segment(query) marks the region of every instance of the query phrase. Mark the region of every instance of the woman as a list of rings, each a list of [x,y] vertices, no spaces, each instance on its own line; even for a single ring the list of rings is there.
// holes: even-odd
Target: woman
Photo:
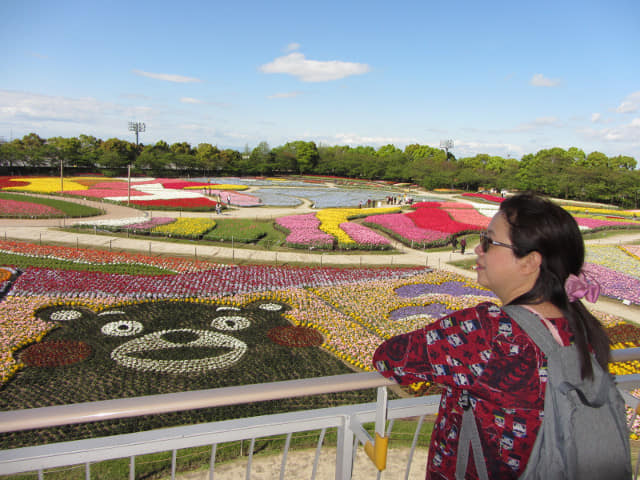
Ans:
[[[458,444],[463,408],[471,404],[477,421],[488,474],[491,479],[515,479],[524,471],[540,426],[544,403],[546,358],[529,336],[497,305],[486,301],[474,307],[455,312],[421,329],[395,337],[383,343],[374,354],[373,364],[382,374],[404,384],[426,380],[443,385],[444,389],[431,440],[427,470],[427,479],[455,479]],[[505,200],[476,247],[478,283],[492,290],[503,305],[518,304],[533,310],[542,317],[558,342],[564,345],[575,343],[580,351],[583,379],[592,376],[591,351],[606,371],[609,358],[609,340],[600,322],[588,312],[579,299],[585,296],[595,303],[598,287],[582,271],[584,260],[584,243],[576,222],[565,210],[549,201],[531,194],[521,194]],[[477,479],[475,461],[469,459],[465,478]]]

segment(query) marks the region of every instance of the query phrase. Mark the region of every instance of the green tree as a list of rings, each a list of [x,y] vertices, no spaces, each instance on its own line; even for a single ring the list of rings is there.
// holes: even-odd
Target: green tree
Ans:
[[[23,158],[26,164],[30,166],[42,166],[46,164],[46,155],[45,140],[34,133],[30,133],[22,138],[22,145],[24,157]]]
[[[104,168],[112,170],[115,172],[125,168],[133,163],[136,155],[136,146],[128,141],[121,140],[117,138],[111,138],[102,143],[101,148],[102,151],[99,158],[99,164]]]
[[[253,149],[250,155],[248,164],[244,165],[246,173],[254,174],[258,173],[263,175],[272,173],[275,163],[273,154],[269,145],[266,141],[262,141]]]
[[[24,152],[24,147],[20,139],[15,139],[10,142],[4,142],[0,144],[0,161],[3,166],[6,166],[11,169],[12,167],[21,165],[24,160],[25,153]]]
[[[80,145],[79,150],[78,166],[86,168],[97,168],[102,151],[101,150],[102,141],[93,136],[81,134],[79,138]]]
[[[204,174],[208,175],[210,171],[218,175],[225,169],[221,159],[220,151],[217,146],[214,146],[208,143],[200,143],[197,148],[195,155],[197,167],[203,170]]]
[[[77,138],[73,137],[69,138],[59,137],[54,137],[47,140],[47,151],[49,159],[52,163],[52,166],[57,166],[61,161],[63,166],[77,166],[80,155],[81,141]]]

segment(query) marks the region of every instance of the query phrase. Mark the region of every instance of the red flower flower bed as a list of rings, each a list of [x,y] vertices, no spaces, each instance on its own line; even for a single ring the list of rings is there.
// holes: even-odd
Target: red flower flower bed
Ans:
[[[169,199],[143,200],[132,200],[130,203],[142,206],[159,206],[180,208],[205,207],[214,207],[218,203],[213,200],[208,199],[210,198],[200,197],[202,198],[191,198]]]
[[[460,233],[466,231],[480,231],[484,228],[471,224],[458,222],[452,219],[447,212],[438,208],[430,208],[431,206],[425,208],[418,208],[414,211],[406,214],[407,217],[411,218],[418,227],[425,229],[438,231],[453,234]],[[422,202],[425,203],[435,203],[433,202]]]
[[[37,367],[55,367],[69,365],[82,361],[89,357],[92,352],[91,346],[84,342],[69,340],[52,340],[31,345],[24,350],[21,356],[21,361],[28,366]]]
[[[275,343],[287,347],[297,347],[320,346],[323,342],[323,338],[319,331],[312,328],[297,326],[279,326],[271,329],[266,335]]]
[[[12,180],[12,177],[0,177],[0,189],[3,189],[7,187],[18,187],[25,186],[29,185],[29,182],[20,180]]]
[[[208,187],[212,186],[208,183],[202,182],[184,181],[174,180],[167,181],[162,181],[158,182],[165,188],[178,189],[183,189],[189,187],[193,188],[194,187]]]
[[[462,195],[464,196],[480,198],[491,202],[500,203],[506,200],[502,197],[487,194],[477,193],[463,193]]]

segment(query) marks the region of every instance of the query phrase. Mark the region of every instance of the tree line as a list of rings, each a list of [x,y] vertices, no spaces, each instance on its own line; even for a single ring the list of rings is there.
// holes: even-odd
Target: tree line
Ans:
[[[22,138],[0,143],[0,168],[4,174],[56,174],[61,169],[77,173],[101,172],[106,175],[123,176],[130,167],[132,173],[157,176],[290,175],[322,175],[412,183],[428,189],[449,188],[471,191],[495,189],[526,190],[561,198],[610,203],[629,208],[637,208],[640,189],[640,172],[633,157],[622,155],[611,157],[596,151],[587,154],[580,148],[551,148],[524,155],[520,160],[484,154],[460,158],[439,148],[417,144],[408,145],[403,149],[388,144],[377,149],[370,146],[326,146],[304,141],[296,141],[272,148],[264,141],[251,150],[247,145],[243,152],[232,149],[221,149],[209,143],[202,143],[194,147],[186,142],[169,144],[162,140],[150,145],[140,145],[116,138],[104,141],[92,136],[42,138],[33,132]]]

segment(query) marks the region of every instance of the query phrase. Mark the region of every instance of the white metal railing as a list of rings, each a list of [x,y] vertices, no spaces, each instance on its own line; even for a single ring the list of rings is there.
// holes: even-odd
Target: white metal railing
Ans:
[[[380,390],[394,383],[375,373],[361,373],[326,377],[132,398],[4,412],[0,412],[0,432],[7,432],[195,409],[273,400],[292,397],[373,388],[379,388],[379,402],[302,411],[140,432],[120,435],[0,451],[0,475],[36,471],[41,479],[47,469],[80,464],[85,465],[86,478],[90,478],[91,463],[113,459],[130,458],[129,478],[135,479],[135,457],[145,454],[172,451],[171,475],[173,479],[176,471],[176,451],[186,448],[204,446],[211,446],[211,459],[208,478],[214,479],[216,446],[221,443],[245,440],[251,441],[245,478],[250,479],[253,445],[256,439],[278,435],[287,435],[279,477],[284,478],[291,435],[298,432],[320,431],[311,478],[315,478],[315,474],[324,436],[328,428],[337,430],[335,469],[335,479],[351,479],[358,442],[366,443],[365,432],[360,425],[365,422],[376,422],[376,432],[388,438],[395,419],[418,417],[404,477],[408,477],[418,436],[425,416],[436,412],[439,404],[439,396],[434,396],[387,401],[385,394],[381,399]],[[614,361],[640,360],[640,348],[612,351]],[[624,390],[640,386],[640,374],[618,376],[618,383]],[[625,395],[625,400],[636,411],[640,410],[640,401],[629,395]],[[389,423],[385,432],[386,419]]]

